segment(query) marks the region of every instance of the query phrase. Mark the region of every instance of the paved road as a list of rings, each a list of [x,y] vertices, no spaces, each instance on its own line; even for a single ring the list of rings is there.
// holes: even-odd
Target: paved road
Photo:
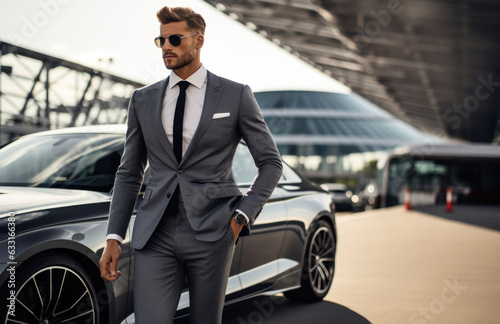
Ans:
[[[368,324],[424,324],[429,323],[462,324],[500,324],[500,230],[500,208],[456,207],[451,215],[444,213],[444,207],[437,206],[424,211],[406,211],[401,207],[376,210],[355,214],[342,215],[337,218],[339,238],[336,272],[332,289],[323,302],[312,304],[304,304],[291,302],[280,296],[254,299],[226,307],[223,324]],[[182,324],[190,323],[188,318],[175,323]]]

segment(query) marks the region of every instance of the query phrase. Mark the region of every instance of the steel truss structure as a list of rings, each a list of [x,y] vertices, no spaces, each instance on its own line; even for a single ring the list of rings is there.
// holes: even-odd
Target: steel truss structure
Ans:
[[[0,41],[0,145],[20,135],[50,129],[74,126],[123,123],[126,119],[128,102],[131,94],[134,89],[144,85],[136,82],[82,65],[51,56],[43,54]]]
[[[495,0],[254,0],[205,0],[206,2],[297,56],[306,62],[350,87],[354,91],[399,118],[425,132],[476,142],[491,142],[495,136],[500,136],[500,59],[500,43],[497,38],[500,27],[500,1]]]

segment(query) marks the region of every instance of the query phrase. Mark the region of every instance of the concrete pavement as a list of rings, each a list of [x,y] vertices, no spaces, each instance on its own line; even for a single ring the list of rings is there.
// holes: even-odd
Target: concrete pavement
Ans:
[[[401,207],[370,211],[360,214],[338,218],[339,241],[336,274],[333,287],[326,299],[344,306],[360,314],[372,323],[394,324],[409,323],[453,323],[476,324],[500,323],[500,232],[451,220],[447,220],[417,211],[406,211]],[[497,222],[500,222],[500,208],[499,210]],[[456,212],[461,208],[457,205]]]

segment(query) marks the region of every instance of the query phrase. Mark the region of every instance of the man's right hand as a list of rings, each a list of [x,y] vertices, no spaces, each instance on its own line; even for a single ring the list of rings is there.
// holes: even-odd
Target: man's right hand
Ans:
[[[121,256],[121,250],[120,243],[116,240],[112,239],[108,239],[106,246],[104,250],[101,258],[99,262],[101,274],[102,278],[108,281],[114,281],[120,277],[121,272],[117,270],[117,264]]]

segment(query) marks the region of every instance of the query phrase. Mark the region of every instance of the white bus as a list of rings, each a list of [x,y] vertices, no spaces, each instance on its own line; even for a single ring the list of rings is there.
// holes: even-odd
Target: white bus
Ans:
[[[387,156],[387,160],[379,162],[379,197],[381,207],[386,207],[403,204],[405,200],[405,193],[409,191],[411,205],[430,205],[446,203],[446,189],[451,188],[454,203],[489,204],[500,204],[500,145],[475,144],[459,145],[444,144],[446,145],[422,145],[397,148]]]

